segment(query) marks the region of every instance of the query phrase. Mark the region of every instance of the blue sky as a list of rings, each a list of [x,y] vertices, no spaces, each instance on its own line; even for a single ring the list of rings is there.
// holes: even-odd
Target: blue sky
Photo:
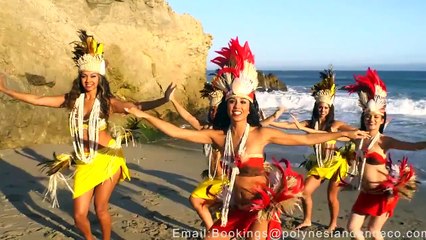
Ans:
[[[255,56],[257,68],[268,70],[309,69],[315,70],[322,69],[330,64],[334,65],[337,70],[345,70],[364,69],[368,66],[385,70],[426,70],[426,0],[344,0],[299,1],[277,0],[264,1],[246,0],[212,0],[208,1],[198,0],[168,0],[169,4],[176,13],[188,13],[201,22],[205,33],[213,35],[213,44],[209,52],[207,64],[207,69],[214,69],[215,65],[208,61],[216,56],[215,51],[226,45],[230,39],[238,36],[241,42],[248,41]]]

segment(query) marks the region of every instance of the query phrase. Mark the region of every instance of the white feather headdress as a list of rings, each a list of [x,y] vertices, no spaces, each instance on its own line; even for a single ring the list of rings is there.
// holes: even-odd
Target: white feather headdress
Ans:
[[[105,76],[106,66],[105,61],[103,57],[103,44],[96,41],[93,36],[88,35],[85,30],[79,30],[79,37],[81,41],[77,41],[73,42],[74,46],[74,52],[73,50],[74,55],[73,59],[80,71],[89,71],[98,73]]]

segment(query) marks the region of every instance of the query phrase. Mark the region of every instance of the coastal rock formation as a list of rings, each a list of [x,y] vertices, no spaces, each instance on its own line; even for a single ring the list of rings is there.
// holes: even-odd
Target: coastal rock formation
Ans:
[[[78,40],[77,29],[85,29],[99,41],[105,43],[105,57],[107,61],[107,76],[114,94],[123,99],[141,101],[162,97],[167,86],[173,80],[179,85],[175,96],[185,105],[199,102],[199,92],[205,80],[206,59],[212,38],[209,34],[204,33],[200,22],[187,14],[181,15],[174,12],[165,0],[43,0],[36,1],[27,0],[3,1],[0,13],[0,72],[7,74],[7,86],[20,91],[42,95],[56,95],[68,92],[72,82],[77,76],[77,70],[72,60],[72,41]],[[33,106],[18,102],[0,93],[0,148],[4,148],[43,143],[62,143],[70,140],[67,125],[67,111]],[[171,106],[167,104],[157,110],[157,114],[163,115]]]
[[[265,91],[269,92],[274,91],[286,91],[288,90],[286,84],[280,80],[277,76],[271,73],[266,74],[266,75],[261,71],[258,70],[258,74],[259,86],[257,90],[258,91]]]

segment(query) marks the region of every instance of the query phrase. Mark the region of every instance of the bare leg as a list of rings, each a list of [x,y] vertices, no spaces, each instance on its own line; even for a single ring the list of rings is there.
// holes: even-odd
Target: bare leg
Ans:
[[[86,240],[92,240],[94,239],[91,232],[90,223],[87,217],[90,205],[94,190],[93,189],[76,198],[75,198],[73,202],[74,208],[74,212],[73,214],[76,227],[81,231]]]
[[[219,233],[221,232],[217,232],[213,231],[210,229],[210,230],[207,234],[207,235],[204,240],[230,240],[230,237],[224,236]]]
[[[102,233],[103,237],[103,240],[109,240],[111,236],[111,219],[110,215],[108,211],[109,200],[112,192],[118,181],[121,175],[121,168],[111,178],[106,180],[102,183],[95,187],[94,194],[94,202],[96,214],[101,226]]]
[[[302,203],[303,201],[304,218],[303,222],[296,227],[296,229],[302,229],[300,228],[311,226],[312,216],[312,210],[313,206],[312,195],[315,190],[320,186],[321,182],[321,180],[313,176],[310,176],[306,179],[303,194],[303,198]]]
[[[334,231],[337,226],[337,220],[339,212],[339,206],[340,206],[338,198],[338,194],[340,189],[339,187],[339,183],[337,182],[333,179],[329,181],[327,193],[328,191],[328,202],[330,214],[330,222],[327,230],[330,231]]]
[[[248,236],[247,240],[263,240],[267,238],[268,230],[268,223],[270,223],[266,220],[256,220],[253,224],[249,230],[249,233],[253,235],[248,235]]]
[[[388,218],[388,213],[385,213],[380,216],[372,216],[368,224],[368,229],[372,235],[374,240],[382,240],[384,239],[382,235],[381,234],[381,230]]]
[[[207,230],[211,228],[213,224],[213,220],[211,214],[209,210],[209,208],[211,204],[206,200],[201,198],[198,198],[191,196],[190,195],[189,200],[191,204],[194,208],[199,216],[202,220]]]
[[[365,215],[361,215],[354,213],[352,213],[349,219],[348,226],[348,230],[354,234],[356,240],[362,240],[366,239],[364,237],[361,229],[364,222],[366,216]]]

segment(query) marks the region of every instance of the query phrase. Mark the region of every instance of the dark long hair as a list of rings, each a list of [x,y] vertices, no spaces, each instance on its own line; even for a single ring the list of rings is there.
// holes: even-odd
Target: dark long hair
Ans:
[[[220,130],[227,131],[230,125],[231,121],[227,111],[227,102],[224,96],[223,98],[217,109],[217,112],[215,117],[213,120],[213,128],[217,130]],[[247,117],[247,123],[251,126],[257,127],[261,127],[260,120],[259,110],[259,106],[255,96],[254,97],[253,103],[250,102],[249,111],[249,113]]]
[[[101,117],[107,119],[108,119],[110,111],[110,99],[114,96],[111,92],[109,84],[105,76],[99,74],[99,82],[97,88],[97,98],[99,99],[101,107]],[[80,95],[80,94],[85,92],[85,90],[81,83],[81,72],[79,72],[78,76],[73,82],[71,90],[65,95],[65,101],[62,106],[67,108],[71,110],[74,106],[76,100]]]
[[[365,115],[365,112],[362,112],[360,120],[361,125],[360,123],[360,130],[366,131],[367,130],[364,119]],[[384,117],[383,115],[384,122],[380,125],[379,130],[380,133],[383,133],[384,131],[384,129],[386,122],[387,115],[385,111],[384,113]]]
[[[329,108],[329,112],[325,119],[325,124],[324,124],[322,129],[318,129],[321,130],[329,132],[331,131],[331,127],[335,120],[334,115],[334,106],[332,103]],[[315,102],[314,107],[312,113],[311,119],[309,122],[308,128],[315,129],[315,123],[319,120],[320,116],[319,111],[319,103],[317,102]]]

